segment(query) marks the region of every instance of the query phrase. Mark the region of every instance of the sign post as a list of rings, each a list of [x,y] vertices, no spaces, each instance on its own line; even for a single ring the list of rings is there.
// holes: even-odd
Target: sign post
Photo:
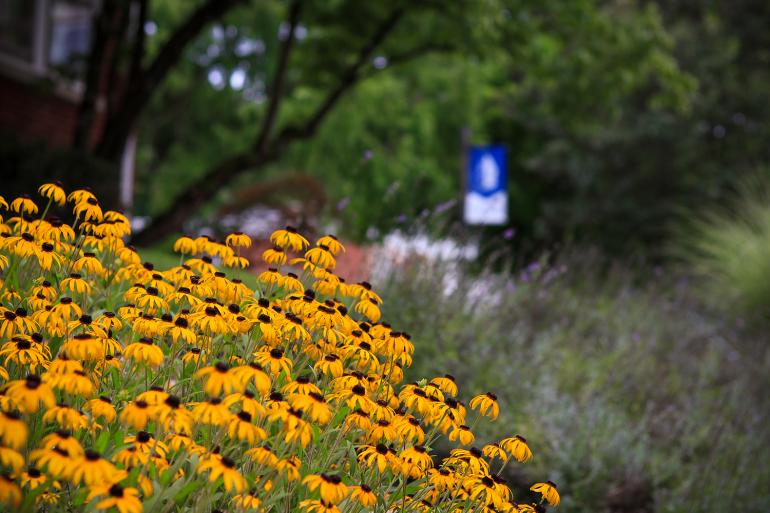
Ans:
[[[506,154],[505,146],[500,145],[471,147],[468,155],[466,173],[466,186],[464,202],[464,221],[470,225],[505,225],[508,221],[508,204]]]

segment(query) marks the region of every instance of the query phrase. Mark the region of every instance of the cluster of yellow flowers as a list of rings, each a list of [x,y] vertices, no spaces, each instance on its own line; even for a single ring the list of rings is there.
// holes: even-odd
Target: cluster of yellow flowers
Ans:
[[[58,184],[45,184],[38,190],[48,203],[42,214],[29,196],[0,204],[11,216],[0,221],[0,502],[23,510],[68,511],[88,503],[97,510],[115,509],[121,513],[188,510],[289,511],[299,508],[310,513],[423,511],[528,512],[559,504],[559,494],[551,481],[532,486],[534,502],[517,502],[501,474],[509,460],[525,462],[533,456],[524,437],[515,436],[477,448],[472,426],[483,417],[497,418],[500,406],[494,393],[476,396],[466,406],[458,398],[458,387],[450,375],[403,385],[403,368],[411,364],[414,348],[409,335],[380,321],[382,300],[368,283],[349,284],[332,272],[343,246],[334,236],[321,237],[314,247],[292,227],[276,231],[262,257],[271,267],[256,278],[254,288],[219,271],[216,264],[242,268],[249,265],[241,250],[252,244],[248,236],[235,232],[221,244],[206,237],[178,239],[173,248],[182,255],[178,266],[163,271],[146,262],[123,239],[131,232],[127,218],[118,212],[104,210],[87,189],[66,194]],[[53,205],[64,206],[72,203],[73,225],[45,215]],[[441,460],[431,452],[441,437],[455,448]]]

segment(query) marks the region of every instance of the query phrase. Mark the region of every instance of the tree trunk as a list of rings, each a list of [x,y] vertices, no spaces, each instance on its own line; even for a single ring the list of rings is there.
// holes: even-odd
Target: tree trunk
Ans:
[[[165,79],[168,74],[178,63],[189,44],[199,35],[203,28],[213,21],[219,19],[236,6],[248,0],[208,0],[192,13],[187,19],[171,36],[161,49],[155,59],[146,70],[136,74],[129,83],[119,111],[110,115],[107,121],[102,139],[97,146],[94,153],[101,158],[113,162],[118,162],[126,142],[137,120],[147,105],[152,95]],[[134,56],[132,60],[139,59],[141,62],[141,56]]]

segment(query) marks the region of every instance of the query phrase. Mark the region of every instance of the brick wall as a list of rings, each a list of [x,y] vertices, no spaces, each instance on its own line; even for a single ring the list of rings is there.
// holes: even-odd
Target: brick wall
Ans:
[[[72,142],[78,106],[76,102],[56,95],[50,87],[46,87],[44,83],[38,84],[24,83],[8,77],[0,75],[0,131],[15,133],[19,140],[44,142],[51,147],[61,148],[70,146]]]

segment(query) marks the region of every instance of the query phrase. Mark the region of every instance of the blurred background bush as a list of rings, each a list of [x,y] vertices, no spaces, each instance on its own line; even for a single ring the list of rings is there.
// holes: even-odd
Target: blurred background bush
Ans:
[[[468,395],[493,391],[501,399],[501,416],[489,432],[480,433],[478,443],[498,440],[512,430],[525,436],[535,451],[534,461],[508,477],[519,483],[545,472],[568,489],[561,506],[565,511],[662,512],[767,511],[770,505],[766,484],[770,478],[770,437],[767,430],[768,394],[767,336],[738,330],[735,325],[699,306],[690,284],[663,271],[642,271],[608,263],[595,253],[569,253],[547,263],[538,261],[516,273],[469,272],[454,261],[424,259],[410,255],[397,267],[381,261],[378,281],[385,301],[384,315],[396,326],[406,326],[422,353],[407,376],[434,376],[448,368]]]

